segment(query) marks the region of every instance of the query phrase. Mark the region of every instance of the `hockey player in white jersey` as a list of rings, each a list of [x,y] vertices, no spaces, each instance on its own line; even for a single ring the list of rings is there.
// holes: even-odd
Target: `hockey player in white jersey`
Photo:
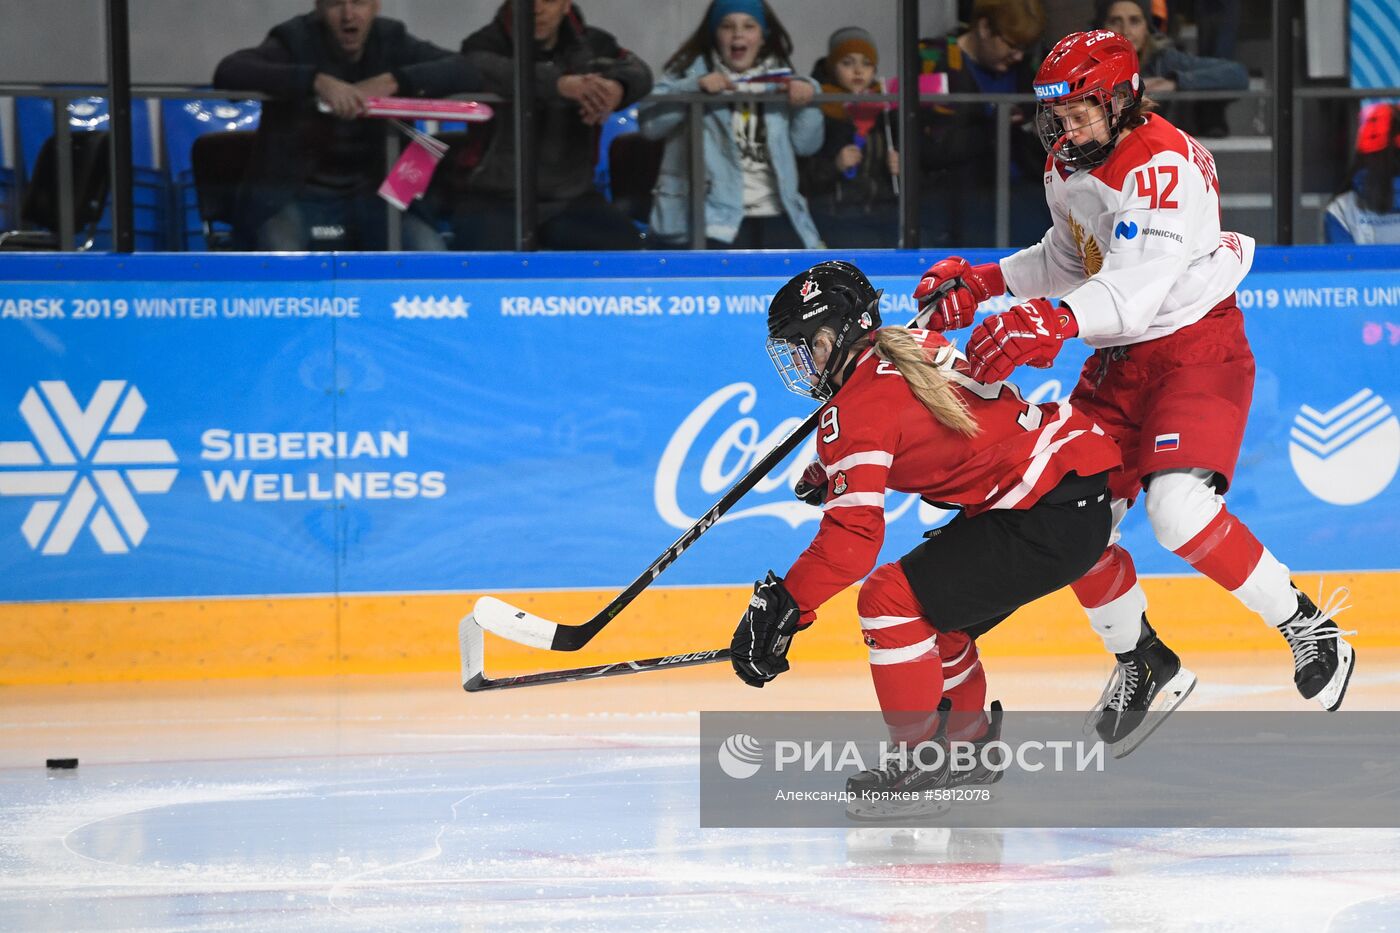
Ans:
[[[1171,711],[1195,682],[1146,621],[1146,599],[1128,552],[1118,545],[1117,525],[1140,491],[1157,541],[1229,591],[1280,631],[1294,654],[1296,687],[1330,711],[1340,708],[1354,665],[1354,652],[1333,620],[1346,591],[1339,590],[1322,610],[1292,584],[1287,570],[1224,505],[1253,396],[1254,362],[1234,293],[1252,264],[1253,239],[1220,229],[1219,188],[1213,158],[1201,144],[1156,114],[1144,95],[1135,50],[1123,37],[1102,30],[1070,34],[1055,45],[1037,74],[1034,89],[1040,102],[1037,127],[1048,154],[1044,183],[1054,222],[1041,242],[995,263],[975,266],[952,256],[927,270],[916,293],[930,329],[967,327],[979,302],[1009,292],[1025,302],[986,319],[968,336],[972,378],[992,382],[1006,378],[1017,365],[1049,366],[1067,337],[1079,336],[1094,350],[1070,399],[1120,444],[1126,467],[1111,483],[1116,525],[1109,549],[1073,589],[1118,664],[1096,716],[1099,734],[1108,742],[1136,741],[1161,718],[1144,716],[1148,710]],[[950,280],[957,286],[942,298],[936,292]],[[1040,296],[1062,296],[1058,306]]]

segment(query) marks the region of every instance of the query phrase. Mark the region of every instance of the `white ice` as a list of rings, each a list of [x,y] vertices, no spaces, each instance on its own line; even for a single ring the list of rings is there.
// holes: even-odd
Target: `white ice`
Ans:
[[[703,830],[698,827],[697,716],[686,710],[639,713],[623,687],[566,686],[478,700],[436,677],[381,680],[370,692],[337,680],[310,694],[285,681],[270,688],[154,687],[134,697],[129,688],[0,691],[0,930],[637,930],[1135,930],[1373,931],[1400,927],[1400,832],[1376,830],[925,830],[919,838],[875,830]],[[72,752],[83,760],[75,772],[49,772],[43,759]]]

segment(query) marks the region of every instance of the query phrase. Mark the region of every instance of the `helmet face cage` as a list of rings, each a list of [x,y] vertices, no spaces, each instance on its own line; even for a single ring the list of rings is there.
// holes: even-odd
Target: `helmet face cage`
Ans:
[[[810,347],[805,338],[796,338],[796,342],[771,336],[766,343],[769,356],[788,390],[800,395],[825,401],[831,394],[822,374],[817,371]]]
[[[1136,102],[1138,97],[1130,85],[1125,82],[1106,94],[1096,88],[1075,97],[1042,100],[1038,106],[1036,121],[1037,131],[1044,148],[1058,163],[1077,169],[1095,167],[1106,160],[1121,129],[1125,114]],[[1062,118],[1055,112],[1055,108],[1076,103],[1092,104],[1098,106],[1103,116],[1086,127],[1094,130],[1105,123],[1107,143],[1094,138],[1078,145],[1072,141]]]

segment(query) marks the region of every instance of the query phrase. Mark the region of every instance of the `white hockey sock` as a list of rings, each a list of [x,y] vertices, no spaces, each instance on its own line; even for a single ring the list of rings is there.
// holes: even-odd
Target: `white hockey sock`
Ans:
[[[1232,592],[1246,607],[1260,615],[1271,626],[1276,627],[1291,618],[1298,611],[1298,600],[1291,584],[1288,569],[1265,547],[1257,565],[1242,585]]]
[[[1108,651],[1116,654],[1131,651],[1137,645],[1142,629],[1141,621],[1147,605],[1146,595],[1139,582],[1135,582],[1126,592],[1104,605],[1094,608],[1084,608],[1094,630],[1101,636]]]

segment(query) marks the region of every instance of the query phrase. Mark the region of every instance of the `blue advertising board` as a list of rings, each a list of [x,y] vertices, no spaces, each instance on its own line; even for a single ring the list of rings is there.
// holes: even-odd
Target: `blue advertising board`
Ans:
[[[633,578],[813,406],[784,390],[764,351],[767,298],[790,276],[818,258],[807,254],[539,255],[535,256],[216,256],[9,258],[0,261],[0,602],[288,594],[616,588]],[[1400,254],[1392,250],[1262,250],[1239,296],[1259,366],[1253,410],[1230,502],[1266,543],[1294,569],[1400,569],[1400,425],[1389,405],[1400,393]],[[813,451],[811,440],[668,571],[663,583],[738,584],[785,567],[814,535],[821,512],[794,500],[789,488]],[[919,270],[937,256],[886,252],[856,258],[884,291],[885,320],[906,322]],[[889,499],[885,560],[898,556],[947,515],[905,495]],[[1015,375],[1027,397],[1045,402],[1068,395],[1087,350],[1074,341],[1050,370],[1022,370]],[[1183,573],[1190,568],[1155,544],[1144,517],[1133,515],[1124,537],[1144,573]]]

